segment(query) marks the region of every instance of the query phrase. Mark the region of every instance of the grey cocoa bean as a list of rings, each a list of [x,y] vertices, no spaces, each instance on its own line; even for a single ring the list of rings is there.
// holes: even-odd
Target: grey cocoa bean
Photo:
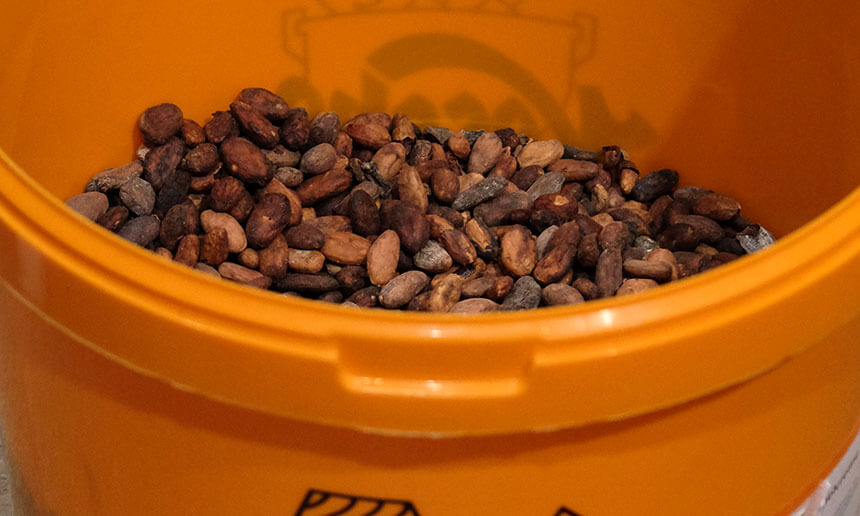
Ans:
[[[453,260],[449,253],[436,240],[429,240],[421,250],[414,256],[413,261],[416,267],[428,272],[435,273],[440,273],[449,269],[453,265]]]
[[[559,172],[550,172],[541,176],[529,187],[527,191],[530,201],[533,202],[539,197],[546,194],[552,194],[560,192],[565,181],[565,175]]]
[[[77,195],[70,198],[66,201],[66,205],[76,212],[89,219],[94,221],[106,212],[109,206],[109,202],[107,196],[100,192],[94,191]]]
[[[539,283],[535,279],[530,276],[522,276],[515,282],[513,287],[509,294],[505,297],[502,305],[505,310],[519,310],[536,308],[540,305],[542,294],[542,289]]]
[[[160,223],[157,217],[151,215],[147,215],[128,220],[117,232],[119,236],[131,242],[140,246],[145,247],[151,243],[159,236],[160,230]]]
[[[122,203],[134,214],[138,216],[147,215],[151,213],[155,205],[156,194],[151,184],[140,177],[133,177],[122,185],[119,192]]]
[[[496,197],[503,193],[507,187],[508,180],[500,176],[492,176],[482,180],[478,183],[459,194],[452,203],[452,208],[459,211],[471,208]]]

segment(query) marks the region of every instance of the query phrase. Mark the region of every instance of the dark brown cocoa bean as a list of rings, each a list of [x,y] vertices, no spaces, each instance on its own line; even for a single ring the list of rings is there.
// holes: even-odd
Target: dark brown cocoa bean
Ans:
[[[514,173],[510,180],[516,186],[523,191],[527,191],[541,175],[543,175],[543,170],[535,165],[531,165],[520,169]]]
[[[380,230],[380,217],[378,208],[370,195],[363,191],[353,191],[348,202],[348,209],[349,217],[354,232],[360,235],[365,236],[379,234]]]
[[[164,185],[159,191],[156,197],[154,207],[154,213],[160,216],[164,214],[173,206],[182,202],[186,199],[189,192],[192,177],[189,173],[183,170],[177,170],[172,181]]]
[[[264,88],[245,88],[238,94],[237,99],[250,105],[261,112],[265,117],[273,122],[280,122],[286,119],[289,108],[287,102],[280,96]]]
[[[220,144],[229,137],[239,135],[238,125],[232,115],[229,111],[217,111],[212,115],[212,119],[203,126],[207,141],[214,144]]]
[[[692,251],[699,244],[699,240],[693,227],[688,224],[672,224],[666,228],[663,232],[658,235],[657,242],[659,246],[674,251]]]
[[[214,211],[227,212],[233,208],[246,191],[243,182],[232,176],[224,176],[214,181],[210,193],[210,206]]]
[[[582,236],[577,249],[576,260],[578,264],[587,269],[592,269],[596,266],[601,250],[598,243],[597,235],[595,232]]]
[[[533,274],[534,279],[543,284],[556,283],[568,272],[572,269],[573,262],[580,239],[580,232],[576,222],[569,222],[564,224],[554,233],[547,246],[546,254],[537,262]]]
[[[623,222],[617,221],[613,221],[604,226],[598,236],[598,241],[601,250],[614,249],[622,250],[631,243],[631,232],[629,226]]]
[[[290,247],[300,249],[313,250],[317,250],[321,249],[325,241],[325,236],[323,232],[315,226],[306,222],[303,222],[296,226],[290,228],[285,232],[285,236]]]
[[[196,176],[200,176],[208,174],[216,169],[220,163],[220,158],[218,150],[214,144],[208,143],[202,143],[187,152],[181,162],[181,166]]]
[[[547,168],[547,172],[552,173],[558,173],[562,174],[566,181],[583,182],[589,181],[597,177],[600,171],[600,166],[590,161],[567,159],[560,159],[550,164]]]
[[[347,301],[361,307],[372,307],[377,306],[380,289],[376,286],[369,286],[364,288],[357,290],[347,298]]]
[[[283,235],[278,234],[267,247],[263,248],[258,251],[258,266],[260,273],[273,278],[278,278],[284,276],[287,272],[290,262],[290,250],[286,241]]]
[[[109,208],[103,213],[96,218],[96,223],[110,231],[115,231],[126,222],[130,214],[129,210],[125,206],[117,205]]]
[[[318,295],[329,291],[336,290],[339,286],[338,281],[333,277],[326,273],[309,274],[297,273],[287,273],[282,277],[274,279],[272,283],[273,288],[280,291],[292,291],[307,295]]]
[[[632,276],[638,278],[646,278],[654,280],[658,282],[663,283],[671,280],[672,274],[672,268],[668,263],[661,261],[649,261],[642,259],[627,259],[623,261],[623,271]]]
[[[621,250],[618,248],[608,248],[602,252],[598,260],[595,271],[595,281],[601,297],[606,297],[613,296],[621,285],[623,278],[622,259]]]
[[[278,144],[279,140],[278,128],[271,123],[260,110],[245,102],[238,100],[230,104],[230,111],[240,128],[240,132],[245,135],[248,139],[261,148],[272,149]]]
[[[678,183],[679,176],[676,171],[669,169],[662,169],[640,178],[630,193],[630,197],[637,201],[645,203],[650,203],[659,197],[671,193]]]
[[[481,204],[475,207],[473,211],[475,218],[479,219],[485,224],[490,227],[508,223],[521,223],[528,220],[531,210],[532,204],[528,196],[525,192],[515,192],[513,193],[503,194],[492,200]]]
[[[572,282],[572,286],[578,290],[583,296],[585,300],[592,300],[600,297],[599,289],[595,283],[587,278],[582,277],[576,279]]]
[[[285,228],[290,218],[290,203],[284,195],[278,194],[264,194],[249,216],[245,227],[248,243],[252,248],[261,249],[269,246],[273,241]]]
[[[164,185],[172,180],[175,174],[177,168],[182,159],[185,149],[184,143],[180,138],[172,137],[164,144],[153,148],[148,152],[144,161],[142,177],[151,184],[156,191],[160,190]]]
[[[280,140],[285,147],[294,151],[299,151],[307,147],[310,137],[310,130],[311,126],[308,112],[303,108],[292,108],[286,114],[285,119],[279,130]]]
[[[272,171],[260,149],[250,141],[241,137],[228,137],[221,145],[221,156],[227,171],[238,178],[248,183],[263,185],[271,179]]]
[[[197,208],[190,201],[174,205],[167,211],[161,223],[160,230],[160,241],[163,246],[173,251],[177,243],[186,235],[194,233],[197,231],[199,224],[199,216]]]
[[[183,123],[183,113],[179,107],[170,103],[164,103],[149,108],[142,113],[138,120],[138,128],[143,135],[147,143],[157,145],[164,144],[181,130]]]
[[[413,255],[419,251],[426,243],[430,237],[430,227],[423,212],[417,207],[410,203],[397,200],[396,204],[392,204],[392,210],[389,216],[390,220],[389,227],[397,233],[401,241],[401,246],[409,253]]]

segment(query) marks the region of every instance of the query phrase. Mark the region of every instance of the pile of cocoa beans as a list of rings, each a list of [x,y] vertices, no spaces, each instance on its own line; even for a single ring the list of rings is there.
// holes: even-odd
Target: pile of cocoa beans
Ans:
[[[593,152],[551,140],[534,140],[509,128],[492,131],[454,131],[439,127],[418,127],[405,114],[363,113],[343,122],[337,113],[323,112],[311,118],[304,107],[290,108],[283,98],[261,87],[242,90],[226,111],[216,111],[204,126],[189,120],[175,104],[164,103],[145,110],[137,122],[144,141],[132,162],[95,174],[82,193],[66,201],[71,208],[110,231],[161,256],[212,275],[251,286],[351,306],[439,312],[473,313],[575,304],[590,300],[639,292],[722,265],[773,243],[769,232],[740,215],[740,203],[729,197],[700,187],[678,187],[679,174],[670,168],[642,175],[624,150],[612,145]]]

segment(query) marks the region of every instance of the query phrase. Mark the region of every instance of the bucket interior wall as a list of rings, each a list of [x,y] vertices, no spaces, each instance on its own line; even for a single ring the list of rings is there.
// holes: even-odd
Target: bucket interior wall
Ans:
[[[406,111],[417,124],[443,124],[455,129],[514,127],[536,138],[556,138],[588,149],[616,143],[629,151],[644,173],[668,166],[680,170],[683,183],[708,187],[740,198],[746,215],[782,235],[810,220],[848,194],[860,181],[860,170],[851,146],[860,140],[860,67],[845,64],[860,61],[858,39],[850,34],[860,13],[857,2],[789,3],[728,1],[719,3],[658,1],[645,4],[619,1],[517,5],[509,2],[462,2],[450,9],[441,2],[377,2],[361,7],[355,2],[154,2],[124,5],[102,0],[81,4],[45,1],[5,7],[0,26],[0,113],[0,148],[51,192],[62,199],[79,192],[92,173],[129,161],[139,140],[135,133],[136,117],[148,106],[168,100],[179,105],[188,117],[204,123],[213,110],[225,109],[241,87],[266,86],[307,111],[335,110],[345,117],[367,110]]]

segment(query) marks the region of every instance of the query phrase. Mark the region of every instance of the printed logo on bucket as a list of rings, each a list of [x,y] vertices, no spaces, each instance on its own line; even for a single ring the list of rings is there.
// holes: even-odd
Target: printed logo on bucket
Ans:
[[[619,119],[613,116],[599,87],[578,83],[577,70],[594,57],[597,22],[594,16],[562,3],[551,13],[533,12],[528,3],[500,0],[450,2],[443,0],[369,0],[365,1],[320,1],[284,12],[281,21],[284,52],[295,60],[302,72],[284,79],[276,91],[294,104],[316,112],[328,110],[347,116],[367,111],[380,110],[405,113],[417,124],[443,123],[455,129],[468,129],[512,127],[526,134],[546,134],[590,148],[604,145],[608,139],[621,138],[627,142],[645,143],[653,138],[654,129],[635,113]]]
[[[411,501],[360,496],[310,489],[306,494],[295,514],[297,516],[344,516],[363,515],[386,516],[420,516]]]

